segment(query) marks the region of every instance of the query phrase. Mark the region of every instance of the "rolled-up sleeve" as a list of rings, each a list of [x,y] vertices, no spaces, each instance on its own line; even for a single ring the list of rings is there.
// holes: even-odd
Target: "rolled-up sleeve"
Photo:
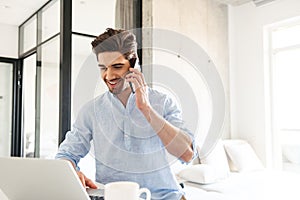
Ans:
[[[181,109],[176,102],[176,101],[169,97],[167,97],[165,101],[164,112],[164,118],[173,125],[185,132],[191,139],[192,140],[193,156],[191,160],[192,161],[186,162],[180,159],[181,162],[183,163],[187,163],[187,164],[191,162],[198,156],[195,139],[194,134],[186,127],[184,122],[182,118],[182,111]]]
[[[80,160],[82,158],[89,152],[91,145],[90,143],[92,139],[92,135],[91,122],[89,115],[88,109],[85,107],[80,110],[80,111],[71,131],[68,131],[66,135],[65,139],[60,145],[57,153],[55,157],[57,159],[66,159],[72,161],[75,165],[77,167]]]

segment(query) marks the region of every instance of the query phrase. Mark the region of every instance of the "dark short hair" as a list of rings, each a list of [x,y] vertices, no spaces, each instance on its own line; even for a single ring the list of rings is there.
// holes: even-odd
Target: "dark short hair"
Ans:
[[[93,52],[98,56],[99,53],[113,51],[117,51],[121,53],[126,58],[124,59],[130,60],[133,58],[137,58],[137,47],[136,38],[134,34],[126,30],[121,29],[117,29],[107,28],[105,32],[101,34],[92,41]]]

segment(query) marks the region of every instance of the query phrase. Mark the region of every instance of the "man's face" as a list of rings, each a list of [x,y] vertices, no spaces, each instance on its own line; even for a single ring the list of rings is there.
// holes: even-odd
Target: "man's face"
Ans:
[[[107,52],[99,53],[98,56],[98,64],[101,71],[101,77],[108,87],[109,91],[113,93],[114,94],[119,94],[126,89],[129,85],[125,80],[125,76],[128,72],[130,67],[130,64],[128,60],[124,58],[124,57],[120,52],[114,51],[112,52]]]

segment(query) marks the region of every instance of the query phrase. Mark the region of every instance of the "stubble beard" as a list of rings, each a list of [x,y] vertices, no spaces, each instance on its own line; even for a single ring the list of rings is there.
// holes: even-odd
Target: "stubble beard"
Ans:
[[[117,95],[118,95],[125,91],[129,86],[129,84],[125,82],[125,80],[123,79],[118,82],[116,87],[114,88],[109,88],[109,90],[112,94]]]

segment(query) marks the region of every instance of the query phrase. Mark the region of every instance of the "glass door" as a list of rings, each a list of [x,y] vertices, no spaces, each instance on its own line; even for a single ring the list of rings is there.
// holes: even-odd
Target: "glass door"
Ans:
[[[27,157],[53,158],[58,148],[58,137],[59,115],[59,41],[59,37],[56,37],[39,47],[38,54],[34,54],[24,59],[23,66],[23,101],[22,130],[24,138],[23,143],[23,148],[24,156]],[[37,60],[37,55],[41,55],[39,59]]]
[[[35,96],[36,90],[36,54],[34,54],[24,59],[23,64],[23,96],[22,101],[23,99],[22,106],[23,109],[22,114],[22,121],[23,143],[23,151],[23,155],[26,157],[34,157],[35,144],[35,140],[36,134],[35,135],[36,123],[36,94]]]
[[[5,157],[10,156],[11,145],[12,125],[12,93],[13,71],[13,65],[12,63],[8,63],[0,62],[0,157]]]

